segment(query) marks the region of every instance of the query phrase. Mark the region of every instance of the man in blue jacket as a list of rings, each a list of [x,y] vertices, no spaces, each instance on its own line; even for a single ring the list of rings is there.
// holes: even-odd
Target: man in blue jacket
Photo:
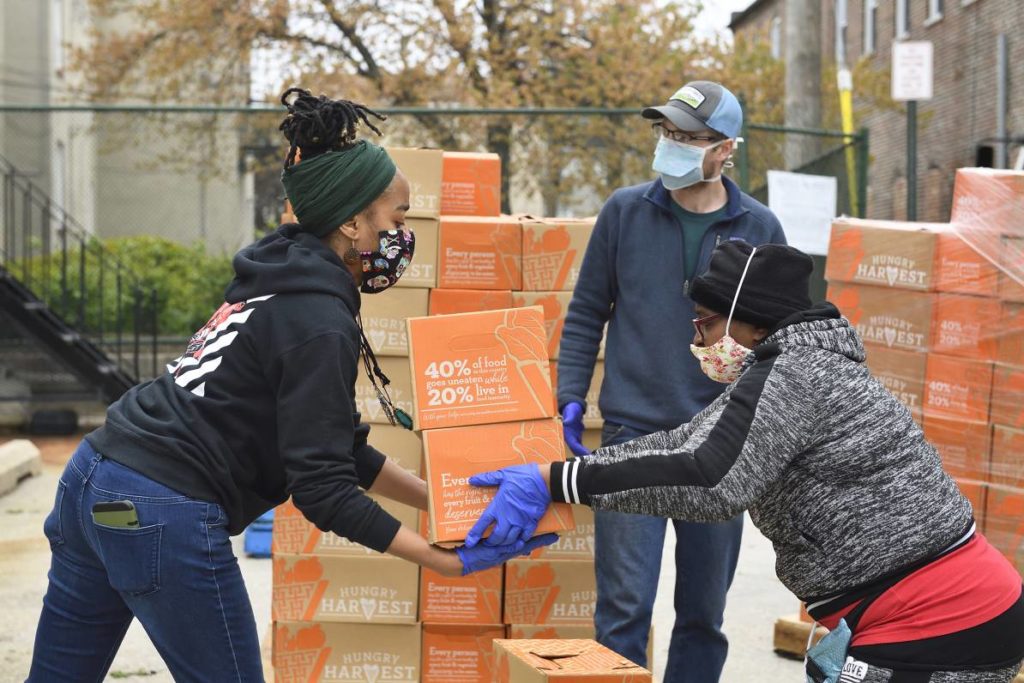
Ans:
[[[753,245],[786,242],[779,220],[769,210],[722,175],[734,151],[742,125],[742,110],[736,97],[721,84],[695,80],[677,91],[664,106],[645,108],[641,116],[652,121],[657,141],[652,168],[660,175],[655,181],[615,191],[600,213],[583,262],[563,330],[558,367],[558,398],[568,446],[578,456],[588,452],[580,443],[585,400],[606,322],[607,330],[605,373],[598,403],[605,422],[601,445],[613,445],[686,423],[720,394],[725,385],[709,380],[688,348],[694,332],[695,307],[688,295],[691,281],[707,269],[713,248],[724,240],[741,239]],[[673,522],[676,535],[675,625],[671,637],[665,683],[706,683],[719,680],[729,644],[721,631],[726,595],[736,568],[743,523],[741,515],[726,523]],[[597,640],[639,664],[646,664],[646,649],[661,562],[666,520],[641,515],[596,511]]]

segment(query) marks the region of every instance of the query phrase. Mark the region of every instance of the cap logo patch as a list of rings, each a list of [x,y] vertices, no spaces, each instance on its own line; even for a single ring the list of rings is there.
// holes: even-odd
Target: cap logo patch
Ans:
[[[705,101],[706,97],[697,89],[690,86],[684,86],[675,93],[670,99],[680,101],[696,109]]]

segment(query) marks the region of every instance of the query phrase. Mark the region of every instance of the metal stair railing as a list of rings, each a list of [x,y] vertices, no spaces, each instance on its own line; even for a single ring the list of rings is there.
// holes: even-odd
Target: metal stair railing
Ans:
[[[64,327],[61,333],[69,343],[79,339],[93,346],[99,355],[89,350],[101,373],[110,374],[112,362],[120,375],[134,383],[142,374],[140,355],[144,343],[152,348],[152,376],[157,376],[158,304],[156,290],[144,287],[139,278],[109,249],[4,157],[0,156],[0,226],[3,230],[0,245],[0,270],[17,280],[21,287],[10,287],[7,295],[22,299],[25,309],[48,309],[37,317],[49,328]]]

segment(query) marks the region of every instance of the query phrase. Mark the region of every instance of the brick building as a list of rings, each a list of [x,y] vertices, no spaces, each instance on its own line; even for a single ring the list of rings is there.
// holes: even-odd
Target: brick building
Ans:
[[[976,165],[977,146],[997,134],[997,37],[1001,33],[1007,36],[1008,53],[1007,94],[1007,135],[1024,137],[1024,0],[822,0],[822,56],[824,63],[839,62],[851,65],[866,57],[872,68],[888,73],[891,67],[891,50],[894,40],[932,40],[934,47],[934,99],[918,103],[918,220],[948,221],[955,168]],[[858,106],[854,82],[856,126],[870,129],[870,160],[867,214],[871,217],[906,219],[906,118],[905,113],[870,111]],[[773,56],[785,58],[784,0],[756,0],[743,12],[734,13],[730,25],[734,34],[771,42]],[[1014,164],[1020,145],[1008,146],[1009,164]]]

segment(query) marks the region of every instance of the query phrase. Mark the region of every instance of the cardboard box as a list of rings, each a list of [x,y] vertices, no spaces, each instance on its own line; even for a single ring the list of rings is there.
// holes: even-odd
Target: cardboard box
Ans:
[[[604,361],[599,360],[595,364],[590,386],[586,395],[586,410],[583,417],[585,430],[595,430],[600,431],[604,424],[603,417],[600,411],[599,404],[600,393],[604,378]],[[557,363],[552,363],[552,377],[553,391],[557,401],[557,380],[558,372]]]
[[[927,354],[917,351],[907,351],[876,344],[865,344],[866,354],[866,364],[873,376],[910,410],[915,420],[920,423],[924,404],[927,358]]]
[[[515,292],[512,297],[512,306],[517,307],[528,307],[537,306],[543,309],[544,315],[544,325],[548,342],[547,346],[549,358],[553,360],[557,359],[564,321],[572,295],[571,291],[557,292]]]
[[[991,481],[996,484],[1000,484],[1024,489],[1024,431],[997,425],[993,428],[991,466]]]
[[[581,443],[585,447],[592,453],[601,447],[602,435],[602,429],[584,429],[583,436]]]
[[[365,623],[417,623],[418,566],[396,557],[348,557],[283,555],[273,557],[273,584],[272,617],[273,621],[303,621]]]
[[[378,361],[380,368],[390,381],[387,389],[394,405],[412,416],[414,409],[412,378],[409,367],[409,362],[406,358],[392,357],[380,357]],[[355,387],[356,410],[360,413],[362,423],[390,425],[373,386],[366,376],[361,363],[357,367],[358,376]]]
[[[594,624],[525,625],[521,624],[508,625],[509,639],[540,639],[544,640],[557,639],[561,640],[570,639],[583,639],[592,640],[596,638]],[[648,644],[646,652],[648,665],[654,662],[654,630],[652,626],[648,635]]]
[[[852,218],[839,218],[833,222],[825,274],[827,281],[883,286],[931,292],[935,287],[935,266],[939,233],[945,228],[938,224],[867,220]]]
[[[537,549],[530,555],[531,559],[573,560],[593,561],[594,557],[595,527],[593,510],[586,506],[575,506],[573,510],[575,528],[561,535],[556,543]]]
[[[1001,314],[1000,331],[997,349],[996,360],[1004,364],[1024,366],[1024,304],[1008,303],[1003,303],[1001,307]]]
[[[929,414],[963,420],[987,422],[989,418],[989,412],[993,372],[993,363],[933,353],[927,355],[927,367],[924,409],[925,415]]]
[[[422,621],[447,624],[492,624],[501,622],[503,599],[503,568],[499,566],[462,577],[445,577],[425,567],[421,569],[420,598],[420,617]]]
[[[411,319],[408,323],[410,344],[410,360],[414,381],[415,422],[420,430],[531,419],[554,416],[553,399],[542,310],[538,307]]]
[[[460,543],[494,498],[495,488],[470,486],[467,479],[472,475],[518,464],[531,463],[543,464],[565,459],[561,425],[557,419],[527,421],[425,431],[423,435],[426,465],[426,478],[429,488],[428,519],[428,540],[434,543]],[[572,505],[556,504],[551,506],[538,525],[536,534],[567,531],[574,528]]]
[[[406,216],[418,218],[435,218],[440,217],[443,164],[443,151],[434,149],[397,148],[386,148],[389,154],[410,184],[410,208]]]
[[[365,335],[373,351],[376,356],[408,356],[407,319],[411,317],[422,317],[428,314],[429,289],[392,288],[379,293],[362,297],[362,303],[360,314]]]
[[[1001,320],[1003,311],[1000,302],[995,299],[944,293],[936,296],[934,315],[932,341],[932,350],[938,353],[956,355],[978,360],[995,360],[997,356]]]
[[[996,296],[999,288],[999,269],[992,261],[969,244],[954,230],[950,228],[938,235],[938,247],[936,267],[936,290],[942,292],[959,293],[990,297]]]
[[[312,681],[345,683],[364,682],[389,682],[414,683],[421,680],[420,657],[420,625],[356,624],[278,622],[273,626],[273,680],[277,683],[308,683]]]
[[[430,292],[429,315],[447,315],[513,308],[512,291],[449,289],[435,289]]]
[[[504,621],[508,624],[588,624],[592,623],[596,602],[596,581],[592,561],[515,559],[506,564]]]
[[[510,216],[486,217],[444,216],[441,221],[440,228],[438,265],[438,287],[448,289],[472,289],[517,290],[522,288],[521,260],[522,256],[522,229],[518,220]]]
[[[367,547],[330,532],[322,532],[306,518],[290,499],[275,509],[275,516],[272,531],[272,554],[277,555],[327,555],[369,557],[381,557],[380,553]],[[419,510],[392,500],[370,494],[373,499],[387,512],[400,521],[402,525],[415,531],[419,530]]]
[[[491,683],[497,674],[493,641],[504,638],[504,626],[500,624],[481,626],[424,623],[422,639],[422,683]]]
[[[970,229],[992,234],[1024,235],[1024,223],[1020,220],[1024,212],[1024,172],[1000,169],[978,168],[961,168],[956,171],[950,222],[963,225]]]
[[[987,484],[975,481],[968,481],[956,479],[955,481],[964,497],[971,503],[974,514],[974,517],[978,530],[982,529],[984,524],[986,500]]]
[[[927,441],[935,447],[942,461],[944,469],[953,477],[978,482],[987,482],[989,478],[989,464],[991,452],[991,428],[986,422],[972,422],[939,417],[928,413],[924,418],[923,432]]]
[[[1024,489],[1013,487],[989,485],[987,489],[985,513],[985,537],[1024,575]]]
[[[1024,430],[1024,366],[996,364],[994,370],[990,417],[991,421],[996,424]]]
[[[576,285],[585,252],[596,220],[591,219],[546,219],[524,222],[522,242],[522,289],[528,291],[572,291]]]
[[[865,342],[890,348],[922,352],[928,350],[931,338],[931,329],[935,305],[934,294],[879,287],[847,284],[830,282],[827,297],[849,320]]]
[[[394,461],[404,469],[415,475],[420,477],[423,450],[421,437],[416,433],[405,429],[399,426],[383,425],[375,425],[371,429],[368,441],[370,445]]]
[[[439,237],[439,221],[435,218],[414,218],[406,217],[406,227],[413,231],[415,235],[415,249],[412,261],[396,284],[395,288],[435,288],[437,284]]]
[[[497,657],[498,683],[543,683],[549,681],[572,683],[651,683],[653,678],[651,673],[592,640],[496,640],[494,644]]]
[[[999,256],[998,297],[1004,300],[1019,303],[1024,303],[1024,236],[1009,236],[1003,235],[999,245]],[[1020,220],[1024,222],[1024,210],[1020,215]]]
[[[441,213],[446,216],[460,215],[467,216],[499,216],[501,211],[501,160],[499,155],[491,153],[453,152],[445,151],[443,157]]]

